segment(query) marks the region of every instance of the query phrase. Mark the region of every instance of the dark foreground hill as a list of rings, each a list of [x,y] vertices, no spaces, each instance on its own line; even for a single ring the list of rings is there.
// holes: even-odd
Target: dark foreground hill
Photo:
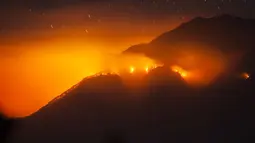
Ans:
[[[14,143],[18,143],[22,142],[27,143],[68,143],[72,142],[77,143],[159,143],[178,143],[182,142],[217,143],[250,142],[254,141],[254,119],[253,115],[254,111],[254,99],[253,80],[231,79],[230,82],[219,82],[207,88],[201,89],[195,89],[189,88],[179,75],[170,72],[163,68],[159,68],[152,71],[140,81],[141,84],[134,86],[130,83],[128,83],[117,75],[103,75],[85,79],[34,114],[21,120],[21,126],[11,138],[10,142]]]
[[[255,35],[255,20],[251,19],[245,19],[228,15],[222,15],[210,18],[205,18],[199,17],[181,25],[174,29],[159,36],[147,44],[142,44],[133,46],[124,51],[125,54],[130,53],[140,53],[144,54],[149,57],[160,61],[164,63],[176,64],[176,59],[180,58],[186,52],[195,57],[194,53],[190,52],[190,48],[193,51],[198,48],[215,50],[219,51],[222,55],[228,62],[228,66],[234,66],[233,70],[245,70],[250,72],[254,71],[255,67],[254,63],[255,43],[254,39]],[[207,51],[208,56],[216,56]]]
[[[11,137],[11,134],[14,128],[13,129],[14,120],[8,119],[5,117],[0,113],[0,141],[1,143],[6,141],[7,139]]]

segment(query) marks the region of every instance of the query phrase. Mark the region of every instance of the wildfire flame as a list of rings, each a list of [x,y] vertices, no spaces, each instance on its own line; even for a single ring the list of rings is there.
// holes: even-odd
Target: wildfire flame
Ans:
[[[188,76],[188,72],[182,68],[178,66],[172,66],[171,68],[173,72],[175,72],[179,74],[180,74],[181,77],[186,78]]]
[[[140,72],[145,72],[146,74],[150,72],[152,70],[159,67],[163,66],[164,65],[159,65],[153,64],[149,66],[147,64],[147,67],[146,65],[144,69],[140,67],[130,66],[129,69],[129,73],[134,74],[135,72],[142,73]]]
[[[131,74],[135,72],[135,67],[131,66],[130,68],[130,72]]]
[[[147,67],[145,67],[145,72],[148,73],[149,72],[149,68]]]

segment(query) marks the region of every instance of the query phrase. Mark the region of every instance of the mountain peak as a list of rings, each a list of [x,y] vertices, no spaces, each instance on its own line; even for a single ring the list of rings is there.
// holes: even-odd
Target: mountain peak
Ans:
[[[113,90],[118,88],[122,85],[122,81],[120,77],[116,74],[110,73],[100,73],[90,76],[88,76],[83,79],[79,82],[52,100],[45,106],[41,108],[38,112],[45,110],[53,105],[58,104],[62,102],[62,100],[66,100],[67,97],[68,99],[77,94],[85,94],[85,95],[91,92],[92,91],[100,91],[100,90],[104,91],[108,91]],[[85,99],[88,97],[78,97],[81,101],[85,98]],[[35,113],[36,115],[37,113],[37,112]]]
[[[255,71],[255,65],[250,61],[254,61],[254,57],[255,49],[254,35],[255,31],[255,20],[242,18],[231,15],[226,14],[222,14],[214,17],[206,18],[201,17],[197,17],[188,22],[182,24],[176,28],[170,31],[164,33],[154,39],[148,44],[138,45],[127,49],[124,53],[136,53],[143,54],[148,57],[158,61],[165,64],[175,65],[181,63],[177,63],[179,59],[184,59],[188,55],[183,55],[183,52],[187,52],[188,49],[189,56],[193,56],[197,55],[196,51],[190,49],[198,49],[206,51],[217,51],[220,58],[227,62],[224,69],[228,70],[228,72],[249,71]],[[214,59],[216,55],[211,55],[210,52],[205,52],[209,55],[205,56]],[[199,59],[197,65],[201,65],[201,61],[208,61],[205,59]],[[186,61],[184,65],[185,66],[191,61]],[[188,69],[191,66],[187,66]]]

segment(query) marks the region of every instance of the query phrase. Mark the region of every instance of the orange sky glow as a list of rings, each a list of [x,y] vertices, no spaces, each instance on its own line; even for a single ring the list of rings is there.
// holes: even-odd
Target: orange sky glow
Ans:
[[[23,19],[32,26],[36,24],[37,28],[24,28],[11,29],[5,34],[0,36],[0,63],[1,67],[0,74],[0,110],[10,117],[22,117],[27,116],[35,112],[50,101],[65,91],[85,77],[105,70],[110,70],[115,72],[121,69],[127,69],[127,71],[132,73],[142,69],[146,73],[156,62],[143,56],[122,57],[118,55],[123,51],[132,45],[149,42],[154,38],[161,34],[174,28],[184,21],[177,16],[167,20],[162,19],[154,22],[144,19],[137,18],[131,19],[122,19],[121,16],[115,15],[111,17],[107,17],[96,21],[97,24],[91,24],[90,21],[95,21],[95,14],[89,16],[87,21],[84,23],[84,9],[72,8],[66,8],[53,11],[49,11],[46,16],[41,16],[39,21],[37,16],[26,11],[20,11],[18,17],[24,13],[28,16]],[[182,72],[182,76],[189,78],[191,81],[195,81],[199,78],[191,78],[189,73],[199,73],[193,75],[212,76],[213,70],[217,73],[221,71],[220,59],[206,58],[216,69],[211,70],[209,65],[203,66],[203,58],[202,54],[197,54],[197,60],[200,66],[193,64],[192,67],[204,67],[203,70],[195,70],[186,74]],[[176,58],[178,66],[185,67],[189,57],[184,53],[183,58]],[[60,24],[66,22],[68,26]],[[210,77],[207,83],[214,77]]]
[[[151,68],[155,66],[155,61],[140,55],[136,56],[120,56],[121,52],[133,44],[144,42],[149,42],[154,36],[135,36],[127,35],[120,37],[111,36],[110,38],[101,38],[105,36],[82,36],[83,34],[76,32],[77,36],[70,38],[62,36],[66,34],[56,33],[51,37],[40,37],[40,40],[33,40],[30,42],[24,42],[25,40],[14,40],[23,42],[18,44],[9,44],[2,45],[7,47],[2,48],[1,61],[2,70],[0,74],[1,78],[0,88],[0,101],[1,109],[7,116],[14,117],[20,117],[27,116],[35,112],[43,106],[78,82],[85,77],[106,70],[118,73],[120,69],[125,69],[128,73],[133,73],[137,71],[142,71],[146,74]],[[217,74],[223,70],[223,59],[215,53],[211,51],[212,55],[207,55],[209,49],[201,50],[197,44],[191,45],[183,44],[183,50],[173,54],[178,56],[174,57],[177,64],[170,67],[169,71],[178,72],[188,83],[207,84],[215,78]],[[156,32],[150,35],[159,34]],[[22,38],[29,39],[29,36]]]
[[[89,33],[85,32],[79,28],[60,30],[53,29],[51,32],[40,31],[32,32],[21,31],[14,34],[7,35],[1,40],[0,57],[1,68],[0,73],[0,107],[7,116],[16,117],[21,117],[30,115],[72,86],[88,75],[94,74],[103,70],[108,69],[115,70],[119,67],[125,65],[128,70],[130,65],[139,66],[143,68],[152,62],[152,61],[143,57],[141,58],[130,58],[124,57],[120,60],[119,54],[133,44],[137,44],[143,42],[148,42],[163,31],[163,30],[154,29],[148,33],[135,35],[134,33],[139,29],[130,26],[131,30],[124,31],[120,25],[119,31],[112,32],[113,29],[118,27],[92,29],[88,30]],[[116,63],[116,61],[127,62],[124,64]],[[140,63],[131,63],[135,60],[140,61]],[[25,36],[20,34],[26,32]],[[167,25],[164,30],[168,29]]]

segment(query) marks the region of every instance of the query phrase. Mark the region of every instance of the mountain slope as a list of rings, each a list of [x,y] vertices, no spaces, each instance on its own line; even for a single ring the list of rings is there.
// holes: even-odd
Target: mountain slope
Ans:
[[[240,61],[240,64],[234,65],[238,68],[243,68],[249,70],[254,70],[253,58],[255,44],[254,40],[255,34],[255,20],[251,19],[244,19],[228,15],[221,15],[216,17],[208,18],[203,18],[199,17],[181,25],[175,29],[174,29],[159,36],[153,40],[149,43],[135,46],[129,48],[122,53],[141,53],[146,55],[154,59],[159,60],[165,63],[176,63],[176,59],[181,58],[183,51],[194,51],[193,48],[217,50],[221,53],[224,58],[230,63],[227,64],[235,64]],[[213,55],[207,55],[210,56],[215,56]],[[206,52],[208,53],[212,51]]]
[[[10,135],[15,128],[13,128],[14,121],[13,119],[9,119],[5,118],[0,112],[0,141],[1,143],[5,143],[7,139],[8,140],[10,139]]]
[[[128,75],[124,78],[114,74],[104,74],[86,78],[63,94],[55,99],[36,113],[30,116],[20,120],[22,127],[13,134],[12,143],[17,143],[21,142],[32,143],[58,142],[65,143],[73,142],[77,143],[82,142],[94,143],[117,142],[137,143],[194,142],[200,143],[209,142],[225,143],[242,142],[254,142],[253,132],[249,130],[255,129],[254,118],[253,113],[255,109],[254,103],[255,97],[254,85],[255,83],[252,73],[249,78],[245,79],[234,76],[228,76],[224,74],[219,77],[209,86],[201,88],[192,88],[176,73],[170,71],[168,64],[179,64],[186,69],[191,69],[195,67],[204,68],[207,73],[214,69],[210,68],[226,60],[233,63],[240,62],[242,66],[235,69],[252,71],[254,67],[253,62],[254,43],[253,39],[254,29],[254,20],[250,20],[225,15],[208,19],[202,18],[197,18],[180,26],[174,30],[163,34],[149,43],[134,46],[123,52],[124,54],[133,53],[141,53],[159,61],[163,62],[166,66],[157,68],[149,72],[146,76]]]
[[[255,120],[251,116],[254,110],[252,101],[254,101],[253,93],[245,93],[252,90],[253,80],[247,81],[237,79],[229,84],[220,82],[220,86],[212,86],[206,89],[202,89],[198,90],[189,88],[181,78],[174,73],[168,72],[163,68],[157,68],[142,79],[144,84],[138,87],[129,86],[118,75],[103,75],[85,79],[62,96],[49,104],[36,113],[22,120],[23,125],[12,137],[13,143],[20,142],[35,142],[39,143],[52,142],[59,142],[63,143],[74,142],[87,142],[94,143],[117,142],[126,142],[139,143],[144,142],[148,143],[163,142],[221,142],[242,142],[246,139],[252,137],[251,133],[246,129],[254,127],[251,123]]]

